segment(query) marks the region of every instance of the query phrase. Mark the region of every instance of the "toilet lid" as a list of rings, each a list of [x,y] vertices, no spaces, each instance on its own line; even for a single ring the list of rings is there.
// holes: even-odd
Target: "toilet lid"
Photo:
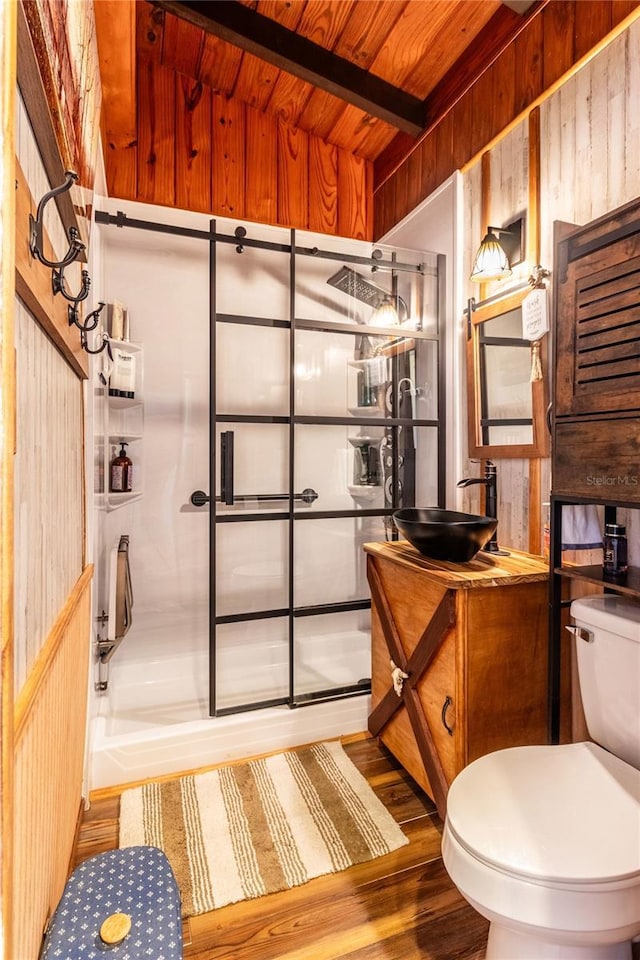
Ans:
[[[534,746],[505,749],[485,756],[466,767],[451,784],[447,800],[447,822],[457,840],[475,857],[505,871],[532,879],[573,883],[596,883],[640,877],[640,772],[591,742],[556,746]]]

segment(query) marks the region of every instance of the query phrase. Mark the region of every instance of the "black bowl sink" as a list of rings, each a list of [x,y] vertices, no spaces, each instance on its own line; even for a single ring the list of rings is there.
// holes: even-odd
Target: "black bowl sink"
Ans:
[[[473,559],[479,550],[483,548],[496,530],[497,520],[489,517],[469,514],[437,508],[405,508],[394,512],[393,518],[399,531],[422,555],[433,559],[454,562],[467,562]]]

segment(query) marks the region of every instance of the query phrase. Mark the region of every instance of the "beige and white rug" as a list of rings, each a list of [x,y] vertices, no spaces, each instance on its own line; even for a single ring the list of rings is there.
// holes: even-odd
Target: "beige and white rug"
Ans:
[[[120,847],[143,844],[161,847],[170,861],[182,894],[183,916],[193,916],[233,902],[249,899],[302,884],[315,877],[381,856],[409,842],[398,826],[345,753],[337,740],[166,782],[152,783],[124,792],[121,799]]]

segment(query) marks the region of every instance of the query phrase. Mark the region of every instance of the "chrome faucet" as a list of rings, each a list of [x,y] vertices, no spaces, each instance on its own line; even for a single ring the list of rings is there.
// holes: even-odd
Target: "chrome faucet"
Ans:
[[[486,491],[485,512],[487,517],[497,519],[497,470],[495,464],[490,460],[486,460],[485,471],[485,476],[481,478],[467,478],[458,482],[457,486],[462,488],[478,484],[482,484],[486,486]],[[481,549],[486,552],[508,555],[508,552],[500,550],[497,538],[497,527],[495,531],[486,546]]]

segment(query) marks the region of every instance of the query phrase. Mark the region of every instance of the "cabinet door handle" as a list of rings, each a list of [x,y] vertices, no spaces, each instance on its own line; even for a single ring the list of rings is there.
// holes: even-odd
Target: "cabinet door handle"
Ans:
[[[448,724],[446,720],[446,715],[449,708],[452,703],[452,700],[450,696],[446,696],[442,707],[441,716],[441,721],[447,732],[451,736],[453,736],[454,731]]]

